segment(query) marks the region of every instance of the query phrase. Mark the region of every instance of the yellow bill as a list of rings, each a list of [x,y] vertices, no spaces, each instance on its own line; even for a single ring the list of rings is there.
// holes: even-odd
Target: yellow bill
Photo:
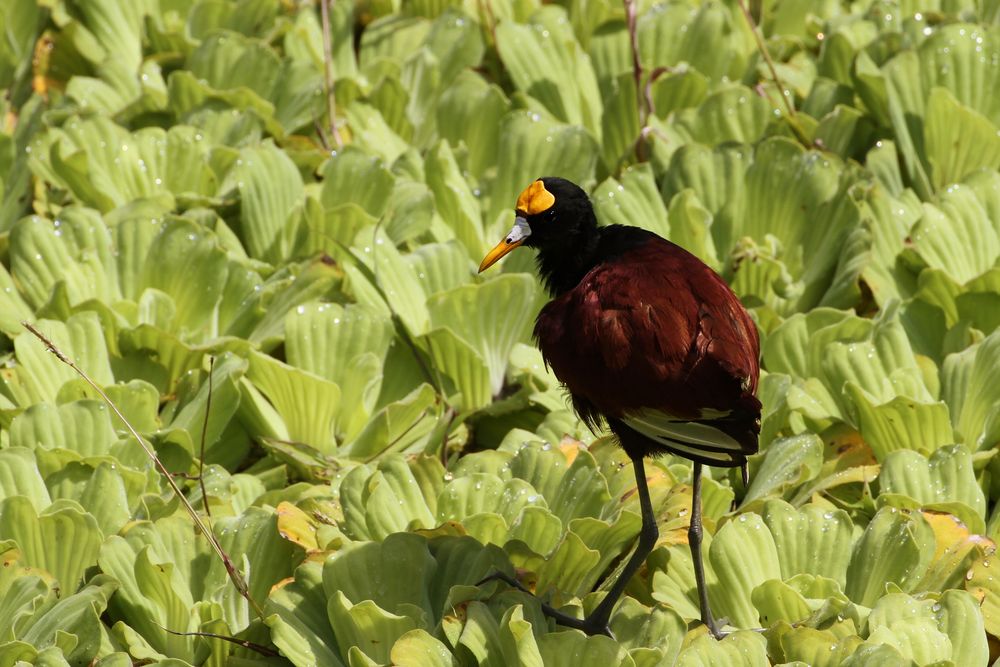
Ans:
[[[530,226],[525,218],[518,216],[515,220],[515,224],[505,237],[492,249],[487,254],[482,261],[479,268],[480,273],[494,264],[507,254],[524,243],[531,233]]]

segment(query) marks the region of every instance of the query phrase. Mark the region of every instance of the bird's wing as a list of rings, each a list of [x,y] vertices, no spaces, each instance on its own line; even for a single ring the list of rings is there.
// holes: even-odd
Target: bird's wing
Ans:
[[[683,249],[659,238],[655,238],[592,269],[575,288],[552,301],[541,312],[534,330],[544,357],[570,391],[579,410],[622,420],[631,428],[665,447],[690,457],[687,448],[729,459],[729,453],[756,451],[756,423],[761,405],[754,396],[759,372],[759,343],[756,328],[732,291],[717,274]]]

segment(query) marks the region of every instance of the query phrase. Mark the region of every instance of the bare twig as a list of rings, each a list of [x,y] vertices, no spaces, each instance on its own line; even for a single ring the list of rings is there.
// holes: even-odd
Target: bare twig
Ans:
[[[154,622],[159,627],[167,633],[177,636],[194,636],[222,640],[256,652],[262,655],[270,657],[277,657],[281,655],[280,652],[266,646],[249,641],[225,635],[214,633],[197,631],[187,632],[178,632],[165,627]]]
[[[790,118],[796,117],[796,112],[790,98],[790,94],[786,94],[785,88],[783,83],[777,72],[775,65],[763,40],[763,37],[758,28],[746,4],[745,0],[738,0],[738,3],[756,41],[758,49],[765,61],[771,73],[774,83],[778,86],[779,92],[783,100]]]
[[[479,0],[480,11],[483,17],[484,22],[492,39],[494,47],[497,45],[496,34],[496,20],[490,0]]]
[[[643,71],[640,54],[637,27],[637,8],[635,0],[623,0],[632,58],[633,74],[637,108],[637,117],[640,133],[635,142],[635,156],[639,162],[645,161],[648,151],[644,150],[646,143],[646,135],[644,131],[647,126],[649,116],[652,112],[652,98],[649,90],[642,85]],[[651,76],[648,86],[653,82]]]
[[[260,618],[264,617],[263,608],[251,597],[247,583],[242,574],[235,566],[214,535],[205,524],[175,482],[173,476],[158,457],[156,453],[124,416],[99,385],[62,352],[56,345],[29,322],[23,321],[22,325],[42,342],[55,357],[71,368],[85,380],[115,413],[152,461],[174,493],[186,509],[197,527],[209,542],[213,550],[225,566],[230,578],[240,595],[245,598]]]
[[[643,71],[640,56],[637,31],[637,9],[635,0],[623,0],[624,7],[626,15],[627,29],[629,35],[633,65],[633,76],[635,84],[637,99],[638,118],[640,127],[645,127],[648,110],[646,106],[647,101],[644,95],[641,83]]]
[[[799,122],[797,117],[792,98],[791,90],[786,88],[778,73],[774,62],[764,42],[762,34],[748,8],[745,0],[737,0],[746,21],[755,39],[757,46],[769,69],[774,83],[778,89],[778,93],[782,99],[787,112],[787,119],[788,125],[800,143],[805,146],[810,147],[814,145]]]
[[[324,83],[327,95],[327,109],[330,126],[330,133],[338,150],[343,146],[342,138],[336,123],[336,107],[331,68],[332,60],[332,41],[329,8],[330,4],[333,0],[320,0],[324,55]]]
[[[211,516],[207,493],[204,482],[204,465],[206,437],[210,414],[211,403],[213,391],[213,376],[215,357],[210,355],[210,365],[208,379],[208,393],[204,418],[201,435],[198,477],[199,486],[201,491],[204,509],[207,516],[211,519]]]

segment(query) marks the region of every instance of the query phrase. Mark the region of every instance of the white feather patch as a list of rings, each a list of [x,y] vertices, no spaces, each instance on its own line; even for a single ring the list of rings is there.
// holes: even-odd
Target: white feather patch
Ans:
[[[716,453],[723,459],[730,459],[726,452],[742,453],[742,445],[731,436],[708,424],[680,420],[658,410],[646,409],[625,416],[621,419],[627,426],[657,442],[671,448],[689,452],[712,459]],[[708,419],[725,417],[728,413],[718,413],[718,416],[702,415]]]

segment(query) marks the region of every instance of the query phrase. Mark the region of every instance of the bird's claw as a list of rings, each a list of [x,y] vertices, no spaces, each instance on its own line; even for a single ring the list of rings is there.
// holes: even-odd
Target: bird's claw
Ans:
[[[516,578],[501,571],[497,570],[479,581],[474,585],[478,587],[493,581],[501,581],[521,591],[530,595],[534,594],[521,584]]]
[[[553,619],[560,625],[580,630],[589,636],[601,634],[614,639],[615,637],[610,628],[608,619],[595,615],[582,619],[575,618],[555,609],[546,603],[538,600],[544,614],[548,617]],[[525,587],[514,577],[498,570],[485,577],[475,585],[479,586],[494,581],[501,581],[520,591],[538,599],[532,592]]]
[[[727,630],[720,629],[729,624],[728,618],[714,619],[711,623],[704,623],[710,634],[717,640],[721,640],[737,632],[741,632],[748,631],[763,634],[769,629],[763,627]]]

